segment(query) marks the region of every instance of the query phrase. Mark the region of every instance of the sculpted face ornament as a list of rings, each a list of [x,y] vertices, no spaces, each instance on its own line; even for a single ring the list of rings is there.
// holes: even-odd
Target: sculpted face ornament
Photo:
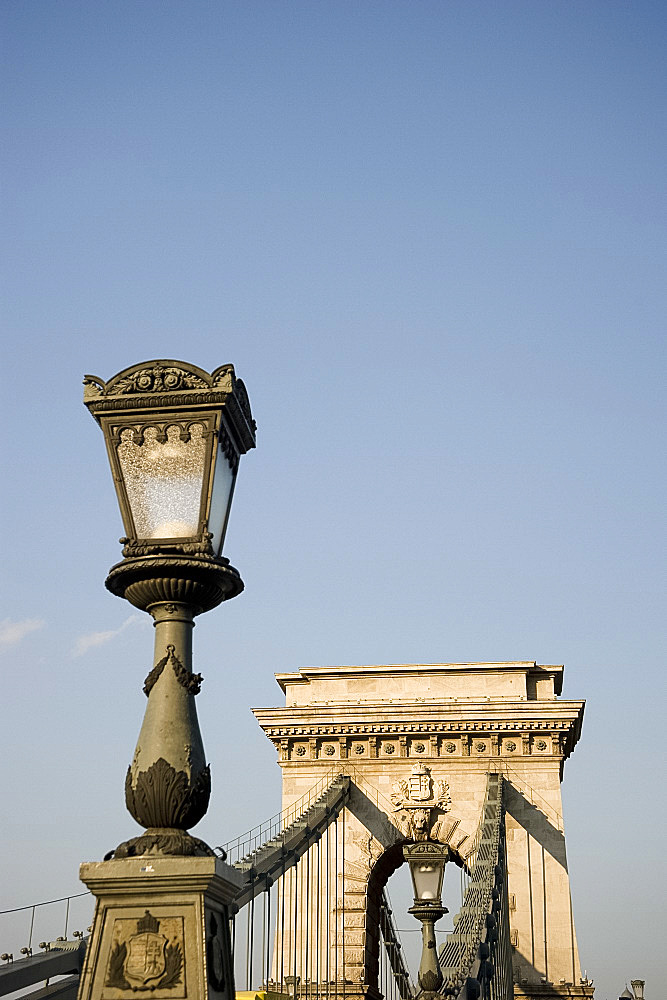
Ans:
[[[410,816],[414,840],[424,840],[428,838],[430,823],[430,809],[418,808],[410,811]]]
[[[398,818],[403,834],[417,841],[429,840],[434,810],[442,813],[447,812],[451,805],[451,798],[446,780],[434,781],[429,768],[420,763],[413,766],[408,780],[400,779],[392,785],[391,801],[395,812],[400,814]]]

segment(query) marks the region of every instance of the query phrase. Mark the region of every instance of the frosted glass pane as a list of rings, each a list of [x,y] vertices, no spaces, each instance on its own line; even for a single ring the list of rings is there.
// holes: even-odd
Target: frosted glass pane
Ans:
[[[224,451],[219,447],[214,479],[209,518],[209,530],[213,533],[212,546],[215,554],[219,554],[222,546],[223,538],[222,534],[224,529],[232,490],[234,483],[235,475],[230,466]]]
[[[190,440],[181,440],[179,427],[173,426],[167,427],[167,442],[157,441],[157,428],[147,428],[142,446],[135,443],[136,433],[132,428],[122,430],[118,453],[121,470],[138,537],[151,538],[189,537],[197,534],[206,454],[206,445],[201,424],[195,424],[190,429]]]
[[[412,872],[417,898],[424,901],[433,901],[440,899],[440,892],[443,869],[441,865],[437,865],[427,862],[414,865]]]

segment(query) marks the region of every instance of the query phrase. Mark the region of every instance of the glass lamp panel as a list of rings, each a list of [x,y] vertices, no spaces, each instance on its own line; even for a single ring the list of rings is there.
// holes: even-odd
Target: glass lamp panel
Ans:
[[[208,529],[213,534],[212,542],[213,552],[219,556],[221,552],[236,475],[230,464],[223,449],[219,444],[217,452],[208,522]]]
[[[150,427],[145,430],[143,443],[139,444],[138,432],[133,428],[125,428],[121,433],[121,441],[117,448],[119,462],[127,496],[138,538],[165,539],[197,536],[199,531],[202,490],[206,460],[206,441],[202,424],[193,424],[189,429],[189,440],[182,440],[180,427],[173,425],[166,428],[166,441],[158,441],[158,428]]]
[[[411,863],[411,870],[416,898],[420,901],[440,901],[443,871],[444,867],[442,863],[430,861],[421,861]]]

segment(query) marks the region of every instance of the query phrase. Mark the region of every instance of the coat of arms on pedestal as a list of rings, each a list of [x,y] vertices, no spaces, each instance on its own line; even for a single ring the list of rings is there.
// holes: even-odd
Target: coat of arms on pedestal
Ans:
[[[183,949],[182,918],[166,918],[158,921],[147,909],[139,920],[119,919],[115,920],[114,936],[105,983],[105,987],[123,990],[142,991],[170,990],[182,984],[183,960]]]
[[[429,768],[422,764],[417,763],[412,768],[409,779],[400,779],[392,784],[391,801],[395,808],[395,812],[401,814],[398,818],[400,827],[404,835],[418,841],[428,840],[430,836],[434,809],[443,814],[449,810],[451,803],[448,784],[442,779],[434,781]]]

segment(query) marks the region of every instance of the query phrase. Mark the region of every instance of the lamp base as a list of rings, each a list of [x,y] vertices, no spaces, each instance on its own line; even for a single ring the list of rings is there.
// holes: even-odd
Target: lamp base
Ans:
[[[234,869],[215,858],[164,858],[156,857],[81,864],[80,877],[97,899],[93,927],[79,988],[78,1000],[120,1000],[148,991],[153,1000],[234,1000],[235,990],[229,925],[230,907],[241,886],[242,878]]]
[[[142,834],[122,843],[106,856],[105,860],[148,856],[152,857],[156,856],[215,857],[213,850],[206,843],[183,830],[171,828],[149,828]]]

